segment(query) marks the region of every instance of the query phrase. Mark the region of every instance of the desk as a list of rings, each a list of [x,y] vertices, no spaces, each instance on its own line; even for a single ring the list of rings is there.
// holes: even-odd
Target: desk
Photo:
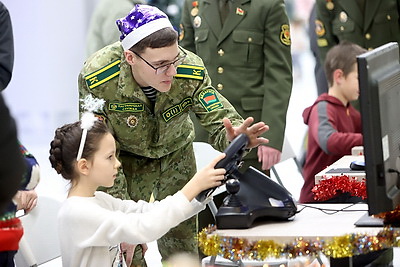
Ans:
[[[306,241],[313,241],[318,240],[322,242],[332,242],[335,237],[342,237],[348,234],[359,234],[374,237],[384,228],[376,227],[363,227],[361,228],[355,227],[354,222],[367,212],[367,204],[356,204],[350,208],[345,212],[340,212],[330,215],[328,215],[317,209],[307,207],[295,216],[294,220],[290,221],[276,222],[261,222],[248,229],[218,229],[212,233],[227,239],[231,237],[235,238],[244,239],[250,242],[254,242],[262,240],[269,241],[271,240],[280,244],[291,244],[300,238]],[[320,208],[338,210],[350,206],[349,204],[310,204],[306,206]],[[331,266],[335,266],[334,262],[336,259],[331,258]],[[346,266],[343,262],[339,262],[336,266]],[[301,210],[303,206],[299,204],[298,209]],[[350,267],[350,259],[346,257],[348,263]],[[396,232],[400,237],[400,234],[397,230]]]
[[[350,170],[350,166],[351,162],[356,161],[364,161],[364,156],[362,155],[348,155],[344,156],[334,163],[315,175],[315,184],[318,184],[323,177],[335,176],[342,175],[346,175],[350,177],[355,177],[359,181],[360,181],[365,178],[365,171],[354,171]]]

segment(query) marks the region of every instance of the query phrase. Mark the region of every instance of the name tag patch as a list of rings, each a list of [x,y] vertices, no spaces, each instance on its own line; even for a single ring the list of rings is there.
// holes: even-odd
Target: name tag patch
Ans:
[[[144,104],[142,103],[132,102],[134,103],[110,103],[109,105],[109,109],[110,111],[125,112],[143,112],[144,110]]]
[[[188,98],[183,99],[180,103],[169,108],[161,114],[165,122],[167,122],[171,120],[173,118],[177,116],[183,112],[186,108],[193,105],[193,101],[191,97],[186,97]]]

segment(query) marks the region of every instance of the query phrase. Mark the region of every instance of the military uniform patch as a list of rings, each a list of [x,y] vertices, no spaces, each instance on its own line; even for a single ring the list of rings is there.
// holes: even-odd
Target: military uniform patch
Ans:
[[[190,79],[203,80],[204,78],[204,67],[193,65],[187,65],[181,64],[183,65],[179,65],[177,69],[177,73],[175,76],[175,78],[186,78]]]
[[[317,43],[318,47],[324,47],[328,46],[328,42],[327,39],[323,38],[319,38],[321,39],[317,39]]]
[[[143,112],[144,110],[144,103],[134,102],[132,103],[110,103],[109,105],[109,109],[110,111],[125,112]]]
[[[168,121],[182,113],[186,108],[193,105],[193,101],[191,97],[186,97],[188,98],[183,99],[180,103],[169,108],[161,114],[165,122],[169,122]]]
[[[94,88],[110,80],[115,77],[117,77],[120,73],[120,64],[121,60],[116,60],[98,70],[90,74],[85,76],[84,78],[87,84],[90,89]]]
[[[205,109],[209,112],[214,110],[223,108],[223,105],[218,98],[218,97],[214,89],[206,89],[199,93],[199,100]]]
[[[180,30],[179,37],[179,41],[182,41],[184,37],[184,29],[183,24],[180,24]]]
[[[136,126],[138,122],[138,120],[136,116],[132,115],[128,117],[127,120],[127,125],[132,128],[135,127],[136,127]]]
[[[290,28],[288,24],[284,24],[280,26],[282,27],[281,28],[280,39],[283,44],[288,46],[291,45],[290,30]]]
[[[320,37],[324,35],[325,34],[325,30],[323,22],[319,20],[315,20],[315,32],[318,37]]]

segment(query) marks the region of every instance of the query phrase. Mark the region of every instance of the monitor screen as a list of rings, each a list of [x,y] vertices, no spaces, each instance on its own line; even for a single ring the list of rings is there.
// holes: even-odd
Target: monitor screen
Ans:
[[[362,126],[364,145],[367,197],[369,215],[390,211],[400,204],[400,180],[399,176],[400,168],[400,74],[399,51],[398,43],[391,42],[363,54],[357,57],[359,79],[361,118],[362,116]]]

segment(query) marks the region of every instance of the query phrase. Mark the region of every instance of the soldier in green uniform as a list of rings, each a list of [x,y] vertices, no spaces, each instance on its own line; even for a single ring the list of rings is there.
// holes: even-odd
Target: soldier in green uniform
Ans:
[[[389,42],[400,42],[400,0],[316,0],[316,13],[315,30],[317,37],[317,42],[319,49],[320,59],[322,63],[325,61],[326,54],[330,48],[337,44],[342,40],[346,40],[359,45],[364,48],[370,50],[380,46]]]
[[[280,161],[286,122],[286,115],[292,87],[292,65],[290,48],[291,44],[289,24],[283,0],[227,0],[185,0],[182,14],[180,40],[181,46],[197,54],[202,58],[211,78],[213,86],[233,105],[240,115],[244,117],[251,116],[257,121],[265,121],[270,127],[270,131],[263,135],[271,141],[266,145],[260,146],[247,155],[242,170],[250,165],[259,169],[267,170]],[[207,141],[208,132],[202,132],[200,128],[196,126],[196,141]]]
[[[105,100],[105,108],[98,114],[111,128],[119,147],[123,172],[118,178],[114,187],[107,191],[113,195],[134,200],[149,199],[151,195],[156,199],[161,199],[176,191],[192,177],[196,170],[193,148],[194,130],[188,111],[193,111],[201,123],[211,134],[211,144],[220,151],[227,147],[230,141],[240,133],[246,133],[250,139],[249,148],[269,142],[264,138],[259,136],[269,129],[263,122],[252,124],[253,118],[242,119],[229,102],[212,87],[210,78],[202,61],[198,56],[178,46],[178,35],[165,14],[158,9],[147,5],[136,5],[126,17],[116,21],[121,34],[121,41],[105,47],[94,54],[86,61],[79,75],[79,94],[81,99],[88,95]],[[185,222],[173,229],[158,241],[160,253],[164,258],[182,251],[197,252],[196,230],[196,219]]]

